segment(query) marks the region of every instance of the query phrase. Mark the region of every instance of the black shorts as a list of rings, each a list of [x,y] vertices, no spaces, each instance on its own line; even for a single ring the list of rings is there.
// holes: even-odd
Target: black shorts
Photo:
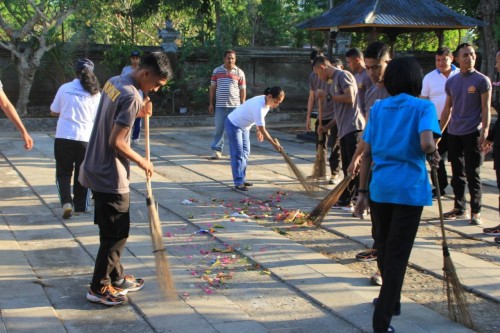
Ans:
[[[94,223],[98,225],[100,230],[100,237],[103,237],[107,239],[121,239],[129,237],[130,223],[130,216],[129,212],[130,202],[130,193],[121,194],[117,194],[97,192],[93,192],[95,203]]]

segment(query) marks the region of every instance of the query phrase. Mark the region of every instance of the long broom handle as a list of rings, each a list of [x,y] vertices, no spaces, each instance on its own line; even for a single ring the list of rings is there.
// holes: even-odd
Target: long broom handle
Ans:
[[[146,158],[149,162],[150,160],[150,136],[149,119],[149,115],[144,116],[145,137],[145,152]],[[146,180],[147,194],[149,198],[153,198],[152,194],[151,179],[148,173],[146,171]]]
[[[278,139],[279,138],[274,138],[275,143],[280,146],[281,146],[282,149],[280,150],[284,152],[284,150],[283,145],[282,147]]]
[[[144,117],[145,137],[145,152],[146,158],[149,162],[150,160],[150,148],[149,129],[149,115],[147,115]]]
[[[445,231],[444,222],[443,212],[441,198],[441,192],[438,180],[436,168],[432,167],[431,168],[431,175],[435,185],[435,190],[438,204],[440,223],[442,235],[443,245],[443,252],[445,256],[450,256],[449,251],[447,243],[446,235]]]

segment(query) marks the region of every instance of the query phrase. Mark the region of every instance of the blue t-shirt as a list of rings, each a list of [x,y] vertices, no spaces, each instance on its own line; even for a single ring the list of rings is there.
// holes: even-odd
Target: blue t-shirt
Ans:
[[[370,116],[363,137],[364,141],[371,145],[373,163],[372,170],[372,177],[370,185],[370,200],[381,203],[390,203],[417,206],[432,206],[431,190],[427,171],[425,153],[421,150],[420,137],[421,132],[429,130],[439,135],[441,134],[434,104],[430,101],[421,99],[405,94],[401,94],[378,101],[371,109]]]

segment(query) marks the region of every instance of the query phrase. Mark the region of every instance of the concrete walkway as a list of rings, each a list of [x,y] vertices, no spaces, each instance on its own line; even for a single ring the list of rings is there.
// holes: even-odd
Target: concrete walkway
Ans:
[[[147,284],[141,292],[130,294],[128,305],[109,308],[85,301],[85,296],[98,246],[97,228],[90,212],[63,221],[55,184],[52,133],[34,132],[35,148],[29,152],[24,151],[16,133],[0,133],[1,152],[0,163],[0,259],[2,266],[0,273],[0,332],[209,332],[371,332],[372,301],[379,289],[369,286],[367,278],[247,218],[231,216],[244,201],[250,209],[265,209],[267,204],[278,201],[278,190],[289,194],[280,204],[284,207],[309,211],[327,192],[321,192],[312,197],[304,195],[290,177],[281,157],[266,143],[253,143],[248,179],[256,185],[247,193],[235,192],[232,188],[230,167],[227,159],[207,161],[212,128],[191,128],[159,128],[153,130],[151,151],[157,173],[154,178],[153,189],[157,201],[177,290],[178,298],[167,301],[158,293],[147,220],[144,175],[136,166],[132,167],[132,231],[123,260],[128,273],[145,277]],[[452,255],[464,285],[478,293],[499,302],[500,268],[498,262],[489,262],[454,251]],[[403,298],[403,315],[394,318],[393,325],[398,332],[466,332],[470,331],[408,298]],[[362,221],[341,213],[329,213],[322,226],[367,246],[371,245],[369,220]],[[442,267],[441,248],[429,239],[417,239],[411,258],[412,264],[439,275]],[[270,129],[306,174],[311,170],[313,144],[301,142],[292,135]],[[487,226],[496,225],[498,218],[496,189],[490,187],[485,190],[483,218]],[[481,228],[458,221],[446,226],[468,236],[483,239]],[[491,163],[486,161],[483,174],[487,184],[495,181]],[[227,278],[227,283],[217,286],[206,279],[216,273]],[[435,223],[436,207],[428,207],[423,219]],[[232,246],[235,251],[227,254],[212,251]],[[445,199],[445,211],[452,206],[451,200]],[[216,227],[214,234],[199,232]],[[483,240],[491,243],[491,236]]]

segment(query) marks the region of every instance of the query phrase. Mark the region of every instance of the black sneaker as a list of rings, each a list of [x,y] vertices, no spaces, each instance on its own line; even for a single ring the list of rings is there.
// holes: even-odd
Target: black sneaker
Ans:
[[[466,219],[470,218],[469,211],[467,210],[462,210],[458,208],[454,208],[454,209],[448,212],[443,214],[443,218],[446,220]]]
[[[124,303],[128,301],[126,295],[121,295],[110,285],[106,286],[103,286],[100,291],[97,292],[92,290],[92,288],[89,288],[86,297],[89,301],[106,305],[110,306],[119,305]]]
[[[433,192],[432,197],[433,200],[437,200],[437,196],[435,192]],[[442,193],[440,197],[441,199],[445,197],[443,196],[446,194]]]
[[[136,278],[132,275],[127,275],[120,281],[116,281],[112,283],[112,284],[114,288],[119,294],[124,295],[128,292],[132,292],[141,290],[144,286],[144,279],[140,278]]]

